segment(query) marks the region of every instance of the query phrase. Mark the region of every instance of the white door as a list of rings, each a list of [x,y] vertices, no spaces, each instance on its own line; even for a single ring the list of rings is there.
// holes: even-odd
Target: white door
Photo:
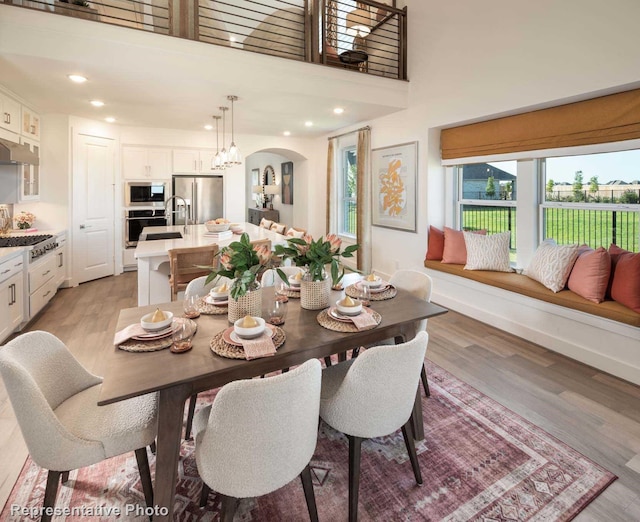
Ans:
[[[73,235],[72,244],[74,281],[80,283],[115,274],[114,245],[114,164],[115,148],[113,140],[77,134],[74,141],[73,180]]]

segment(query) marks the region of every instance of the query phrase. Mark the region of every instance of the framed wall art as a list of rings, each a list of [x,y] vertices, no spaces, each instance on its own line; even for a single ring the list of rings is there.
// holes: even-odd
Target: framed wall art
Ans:
[[[411,142],[372,150],[372,225],[377,226],[413,232],[417,232],[417,164],[418,142]]]

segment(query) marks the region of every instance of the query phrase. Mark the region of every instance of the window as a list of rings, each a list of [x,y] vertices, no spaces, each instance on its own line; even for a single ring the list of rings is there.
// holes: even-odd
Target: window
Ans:
[[[640,150],[623,151],[548,158],[544,161],[540,178],[543,185],[542,224],[543,238],[552,238],[560,244],[584,243],[593,248],[601,246],[607,247],[612,243],[631,251],[639,251],[640,183]]]
[[[356,237],[357,201],[357,155],[355,146],[342,149],[341,153],[339,191],[339,199],[340,203],[338,220],[339,224],[338,234],[352,237]]]
[[[492,234],[507,231],[511,232],[510,250],[515,261],[516,243],[517,161],[503,161],[499,162],[469,164],[456,167],[458,184],[458,218],[461,230],[486,230],[488,234]]]

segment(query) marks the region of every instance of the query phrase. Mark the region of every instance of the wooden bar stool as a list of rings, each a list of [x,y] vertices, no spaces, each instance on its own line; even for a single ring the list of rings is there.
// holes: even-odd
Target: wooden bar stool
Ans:
[[[216,257],[219,247],[215,244],[200,247],[180,248],[172,249],[168,251],[170,266],[170,277],[169,281],[171,289],[171,297],[172,301],[176,301],[178,292],[185,290],[189,282],[196,278],[208,275],[211,270],[198,267],[203,266],[213,267],[217,261]]]

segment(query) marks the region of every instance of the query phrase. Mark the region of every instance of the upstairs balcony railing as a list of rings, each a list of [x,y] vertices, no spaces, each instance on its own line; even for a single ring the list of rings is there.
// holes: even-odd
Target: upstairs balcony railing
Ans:
[[[117,25],[290,59],[327,65],[379,76],[407,80],[407,8],[395,8],[396,0],[119,0],[0,0],[3,3]]]

